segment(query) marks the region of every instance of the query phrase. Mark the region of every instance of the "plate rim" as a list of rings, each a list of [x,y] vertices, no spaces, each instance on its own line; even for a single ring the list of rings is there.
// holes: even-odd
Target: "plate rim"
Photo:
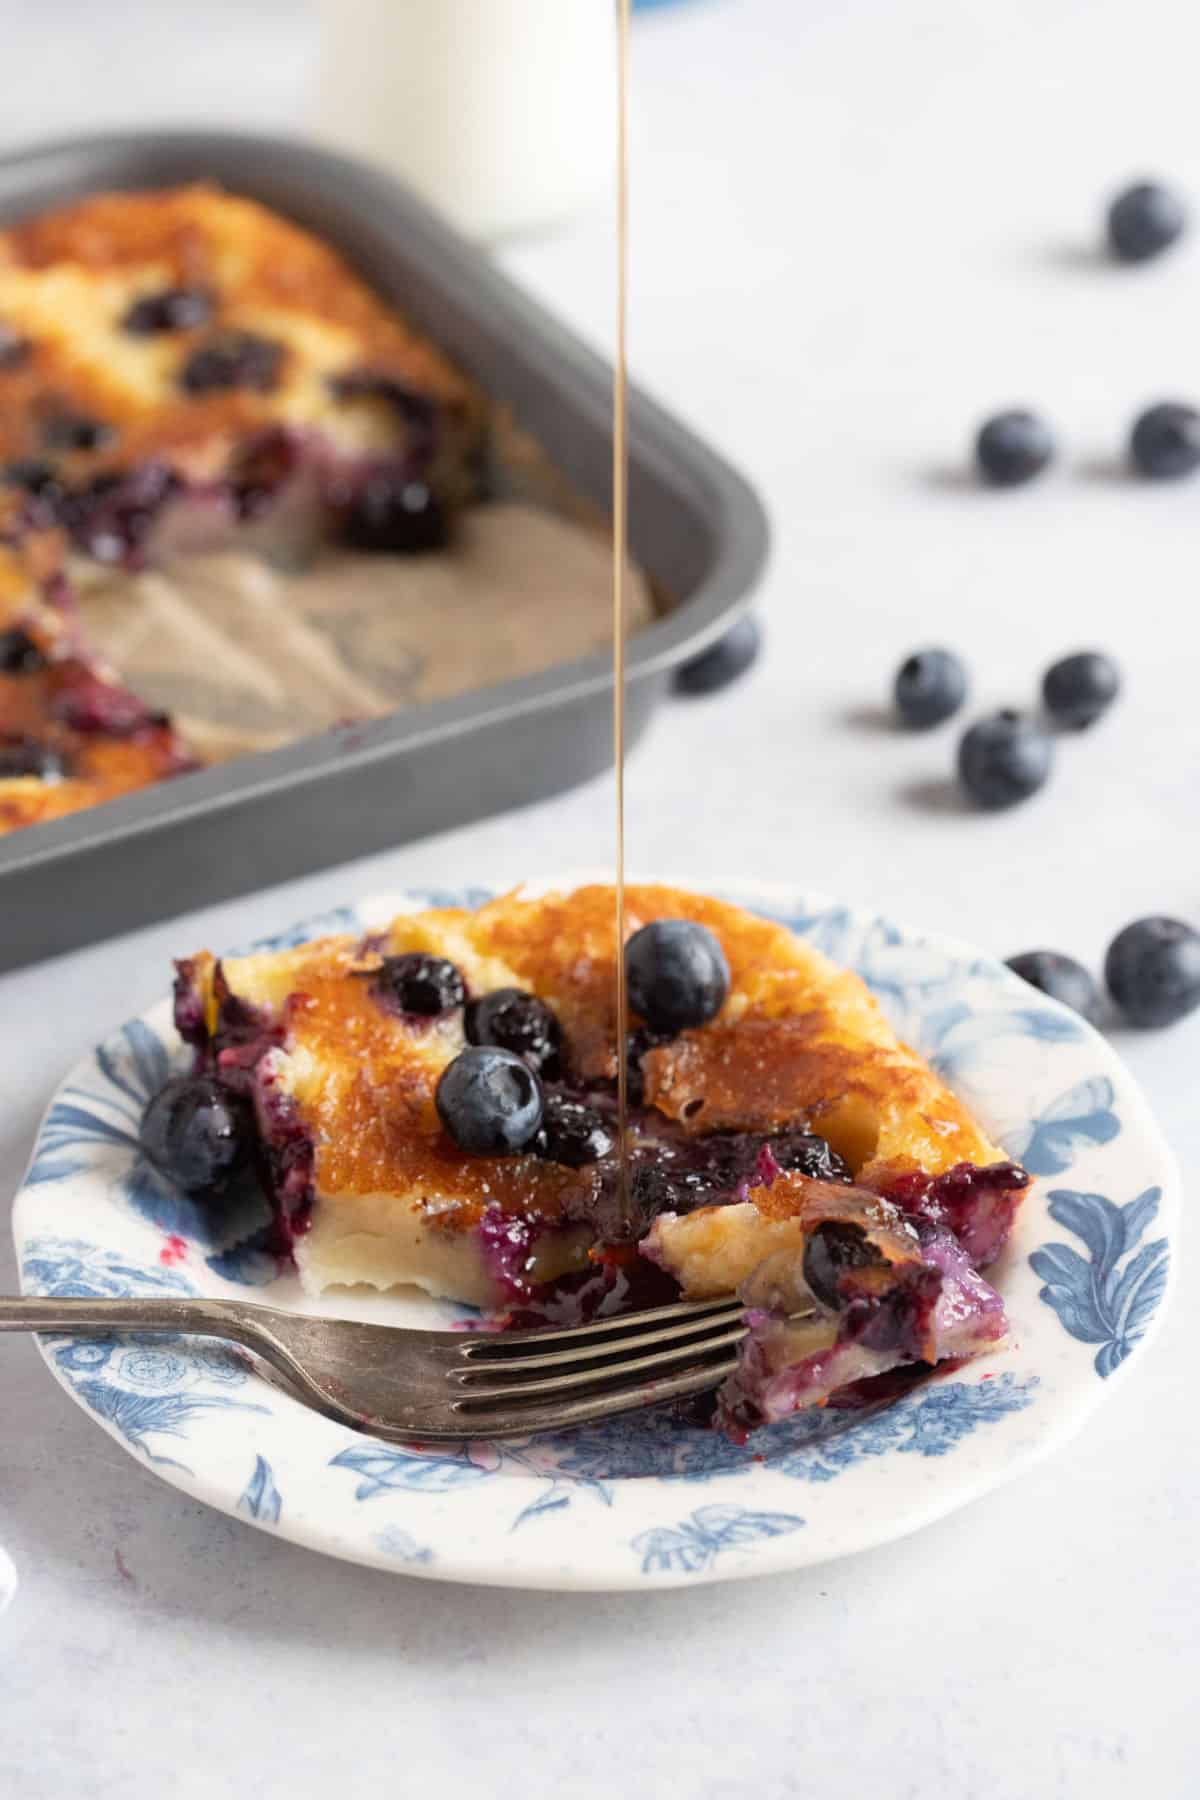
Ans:
[[[91,1419],[144,1466],[196,1500],[295,1543],[344,1560],[425,1579],[558,1591],[644,1591],[755,1577],[814,1566],[910,1535],[1022,1474],[1074,1438],[1146,1349],[1163,1323],[1177,1281],[1181,1172],[1140,1085],[1109,1040],[1065,1008],[1032,990],[996,959],[956,936],[910,927],[872,909],[779,881],[674,882],[660,875],[662,883],[720,896],[739,904],[798,915],[843,913],[856,929],[890,928],[901,947],[924,946],[958,963],[969,963],[1029,1010],[1069,1022],[1074,1040],[1097,1053],[1121,1097],[1125,1138],[1138,1144],[1138,1161],[1151,1168],[1162,1202],[1155,1227],[1171,1241],[1162,1297],[1124,1359],[1104,1378],[1081,1383],[1072,1377],[1054,1405],[1039,1412],[1037,1433],[1003,1432],[1005,1454],[959,1459],[944,1470],[936,1452],[936,1481],[895,1483],[909,1490],[899,1511],[864,1504],[844,1520],[832,1541],[795,1515],[753,1513],[753,1518],[795,1518],[797,1522],[744,1546],[733,1540],[694,1565],[638,1569],[635,1558],[618,1567],[613,1538],[600,1554],[600,1535],[588,1533],[595,1560],[568,1564],[533,1550],[511,1555],[514,1545],[539,1545],[539,1535],[504,1535],[509,1554],[499,1557],[495,1533],[439,1549],[433,1560],[404,1559],[344,1530],[345,1509],[335,1518],[287,1509],[281,1521],[247,1514],[226,1484],[152,1457],[90,1407],[54,1354],[55,1342],[38,1336],[38,1349],[57,1380]],[[348,910],[367,923],[407,905],[447,904],[467,886],[460,882],[446,891],[417,887],[367,895]],[[655,1489],[673,1489],[683,1533],[706,1507],[688,1507],[696,1492],[687,1476],[614,1475],[611,1486],[649,1501]],[[706,1478],[703,1500],[735,1489],[742,1495],[778,1495],[781,1479],[770,1465],[752,1465]],[[22,1290],[28,1292],[22,1254],[36,1234],[28,1222],[36,1207],[27,1168],[13,1204],[13,1226]],[[530,895],[609,876],[587,868],[520,885]],[[65,1075],[48,1104],[34,1141],[30,1169],[42,1145],[48,1114],[65,1087],[95,1066],[93,1050]],[[301,1415],[301,1429],[322,1428],[363,1445],[370,1444],[275,1392]],[[964,1370],[968,1389],[994,1377],[980,1371],[986,1358]],[[170,1006],[164,998],[137,1016],[143,1021],[162,1020]],[[293,925],[286,935],[321,925],[324,913]],[[793,1497],[801,1512],[811,1488],[797,1483]],[[945,1381],[917,1389],[917,1396],[946,1390]],[[1015,1373],[1019,1360],[1008,1370],[1002,1354],[998,1373]],[[882,1464],[894,1471],[898,1458],[885,1456]],[[663,1509],[645,1507],[647,1523]]]

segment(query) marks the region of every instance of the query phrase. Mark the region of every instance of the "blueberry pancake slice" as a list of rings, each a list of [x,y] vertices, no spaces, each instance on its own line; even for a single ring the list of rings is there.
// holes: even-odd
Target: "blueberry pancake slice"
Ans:
[[[626,953],[635,1010],[626,1055],[635,1078],[621,1187],[616,1093],[614,900],[609,887],[531,897],[508,894],[475,910],[441,909],[402,916],[367,938],[332,937],[281,952],[218,961],[204,952],[177,965],[176,1017],[209,1106],[213,1082],[236,1101],[272,1203],[275,1245],[313,1294],[338,1284],[415,1285],[486,1308],[498,1323],[577,1319],[672,1297],[739,1293],[753,1326],[738,1372],[720,1397],[721,1420],[736,1435],[894,1368],[921,1368],[997,1346],[1007,1330],[1001,1299],[981,1273],[1005,1245],[1027,1181],[923,1060],[897,1039],[863,984],[784,928],[720,901],[662,886],[629,887]]]

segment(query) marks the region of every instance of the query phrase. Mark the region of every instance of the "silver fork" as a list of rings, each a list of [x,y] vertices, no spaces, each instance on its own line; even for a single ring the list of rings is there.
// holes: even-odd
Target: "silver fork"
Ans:
[[[731,1297],[670,1305],[570,1328],[490,1333],[427,1331],[310,1317],[240,1300],[117,1298],[0,1298],[0,1330],[95,1335],[115,1332],[193,1334],[233,1342],[267,1361],[304,1403],[351,1428],[384,1439],[444,1441],[513,1437],[568,1427],[714,1388],[735,1368],[737,1346],[747,1334],[741,1303]]]

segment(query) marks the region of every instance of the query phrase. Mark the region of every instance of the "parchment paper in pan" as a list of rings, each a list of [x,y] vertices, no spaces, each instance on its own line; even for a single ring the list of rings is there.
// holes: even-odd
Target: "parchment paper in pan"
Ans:
[[[209,761],[281,746],[340,721],[374,716],[537,672],[611,643],[611,552],[605,536],[581,523],[518,499],[468,508],[449,549],[421,557],[377,557],[325,550],[301,573],[288,573],[240,550],[181,557],[166,568],[133,576],[88,572],[81,599],[86,633],[143,698],[172,712],[196,750]],[[629,629],[635,632],[654,616],[649,584],[634,570],[627,598]]]

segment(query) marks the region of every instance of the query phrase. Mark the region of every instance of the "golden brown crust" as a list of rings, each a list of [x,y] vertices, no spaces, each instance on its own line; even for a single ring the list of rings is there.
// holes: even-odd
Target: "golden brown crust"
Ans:
[[[395,449],[405,442],[406,426],[395,410],[373,399],[343,400],[329,388],[329,379],[365,368],[395,377],[440,404],[463,428],[479,414],[479,397],[432,344],[410,328],[353,273],[341,257],[311,234],[258,204],[205,184],[164,191],[100,194],[0,232],[0,322],[28,343],[27,353],[0,366],[0,462],[41,456],[47,422],[57,412],[78,412],[116,430],[110,444],[69,453],[62,464],[70,481],[162,456],[195,473],[217,473],[234,445],[269,424],[316,425],[360,449]],[[218,331],[253,331],[285,347],[278,384],[266,392],[244,387],[192,395],[179,384],[187,355]],[[188,330],[131,335],[121,322],[136,300],[177,286],[210,290],[214,309],[206,323]]]
[[[0,231],[0,464],[50,462],[56,483],[76,492],[102,477],[155,463],[199,484],[224,476],[242,449],[271,426],[317,435],[337,458],[402,457],[419,431],[404,409],[377,392],[344,393],[338,380],[358,374],[395,382],[430,405],[438,417],[429,476],[455,499],[464,493],[463,466],[482,429],[483,399],[431,343],[411,328],[316,237],[252,201],[199,185],[157,192],[100,194]],[[165,722],[113,739],[65,730],[53,711],[56,677],[13,680],[0,675],[0,743],[25,737],[68,758],[68,780],[0,779],[0,832],[62,816],[196,765]],[[85,655],[75,623],[58,605],[67,546],[21,489],[0,485],[0,632],[20,625],[49,655]],[[190,356],[222,333],[251,333],[279,349],[278,373],[271,383],[192,391],[180,377]],[[191,329],[133,333],[123,323],[133,304],[178,287],[202,290],[211,297],[211,315]],[[101,429],[90,448],[59,442],[55,430],[69,417]],[[116,678],[95,668],[100,683]]]
[[[487,1205],[553,1221],[593,1176],[529,1157],[504,1159],[465,1157],[442,1132],[432,1101],[438,1076],[464,1043],[459,1012],[419,1026],[385,1012],[372,995],[370,969],[381,951],[425,950],[452,959],[475,995],[507,984],[528,988],[552,1005],[564,1030],[569,1068],[578,1080],[599,1079],[614,1071],[615,920],[612,888],[594,886],[538,899],[508,894],[472,912],[448,908],[402,916],[366,952],[355,938],[331,939],[294,951],[227,962],[224,975],[234,995],[287,1021],[287,1040],[271,1077],[292,1098],[315,1141],[319,1205],[336,1205],[340,1196],[379,1193],[422,1207],[448,1232],[473,1225]],[[646,1056],[647,1100],[690,1130],[767,1129],[810,1122],[848,1156],[858,1175],[917,1165],[935,1175],[964,1160],[993,1164],[1004,1157],[925,1062],[899,1042],[860,980],[832,964],[785,928],[720,901],[665,886],[632,886],[627,893],[628,930],[664,917],[700,919],[719,937],[732,969],[731,993],[718,1020]],[[806,1190],[799,1177],[779,1183],[778,1207],[794,1206]],[[211,958],[195,958],[194,965],[213,1020]]]

